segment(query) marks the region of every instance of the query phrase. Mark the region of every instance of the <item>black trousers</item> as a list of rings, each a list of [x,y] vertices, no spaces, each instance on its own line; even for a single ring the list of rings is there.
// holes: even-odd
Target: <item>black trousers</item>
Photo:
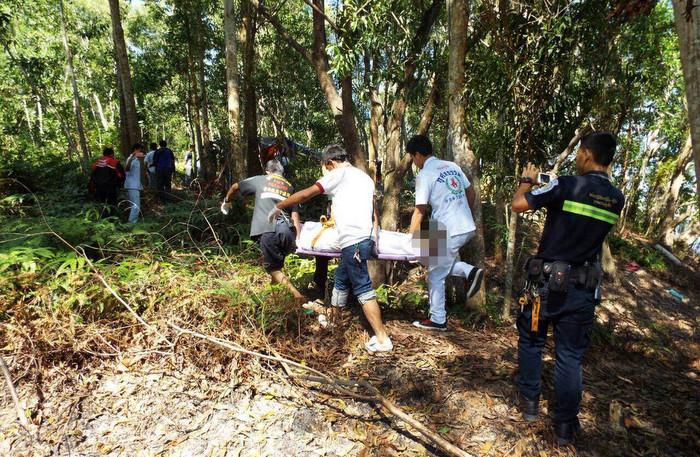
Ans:
[[[156,174],[157,187],[159,198],[164,202],[168,201],[168,196],[171,192],[172,188],[172,171],[157,171]]]
[[[541,387],[542,351],[544,347],[549,327],[553,328],[556,358],[554,380],[556,403],[554,410],[554,421],[558,423],[572,422],[578,415],[583,386],[582,371],[582,362],[589,343],[589,336],[595,317],[595,303],[594,292],[571,285],[566,293],[562,294],[549,293],[546,287],[540,290],[541,298],[541,309],[538,332],[531,332],[532,307],[527,305],[516,321],[519,334],[518,352],[519,370],[518,381],[520,393],[525,397],[531,399],[539,398]]]
[[[117,188],[101,189],[97,188],[95,192],[95,197],[98,203],[101,203],[105,205],[101,213],[101,217],[107,217],[111,216],[116,212],[117,204],[118,190]]]
[[[315,270],[313,280],[317,288],[322,291],[325,291],[327,281],[328,273],[328,266],[330,257],[322,256],[315,256]]]

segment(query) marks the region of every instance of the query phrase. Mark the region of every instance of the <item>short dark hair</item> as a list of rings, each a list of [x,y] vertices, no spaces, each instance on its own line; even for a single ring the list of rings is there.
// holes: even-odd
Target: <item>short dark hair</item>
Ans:
[[[103,155],[106,156],[113,156],[114,154],[114,149],[111,147],[104,147],[103,150]]]
[[[132,146],[131,151],[132,152],[134,152],[138,150],[142,150],[143,147],[141,143],[136,143]]]
[[[406,145],[406,150],[409,154],[413,156],[418,153],[424,156],[432,155],[433,151],[432,144],[429,138],[425,135],[414,135],[408,142]]]
[[[193,148],[196,146],[193,144],[189,144],[189,148]]]
[[[159,146],[164,148],[168,145],[167,144],[166,140],[162,139],[163,140],[160,140],[159,144],[161,145]]]
[[[328,146],[323,150],[321,159],[323,164],[327,163],[329,161],[344,162],[348,159],[348,155],[345,149],[341,146],[337,144],[333,144]]]
[[[612,162],[615,152],[617,144],[615,137],[612,133],[600,131],[602,132],[592,132],[588,134],[581,139],[581,147],[591,151],[595,162],[599,165],[607,167]]]
[[[150,143],[149,149],[152,150],[153,150],[157,149],[158,145],[157,144],[152,142],[153,143]]]

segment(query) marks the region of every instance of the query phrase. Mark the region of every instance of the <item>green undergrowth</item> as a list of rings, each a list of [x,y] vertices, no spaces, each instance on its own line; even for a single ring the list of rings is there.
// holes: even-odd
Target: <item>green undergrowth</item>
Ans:
[[[91,323],[133,321],[119,297],[147,320],[187,321],[195,324],[200,330],[230,328],[241,325],[252,327],[270,337],[282,336],[290,330],[289,320],[291,297],[282,287],[271,285],[260,263],[257,248],[247,235],[246,210],[241,202],[229,217],[221,215],[215,200],[197,200],[196,196],[182,193],[180,201],[162,207],[151,203],[145,194],[144,221],[133,225],[126,224],[118,217],[100,217],[102,208],[90,202],[86,194],[76,189],[75,193],[22,193],[5,195],[0,204],[0,323],[24,323],[51,320],[57,326],[58,321],[80,326]],[[292,256],[288,261],[294,282],[306,281],[313,273],[313,262]]]
[[[650,246],[639,241],[620,237],[621,236],[611,234],[607,239],[613,255],[614,256],[626,261],[633,261],[644,267],[654,270],[665,270],[667,266],[663,256],[657,251]]]

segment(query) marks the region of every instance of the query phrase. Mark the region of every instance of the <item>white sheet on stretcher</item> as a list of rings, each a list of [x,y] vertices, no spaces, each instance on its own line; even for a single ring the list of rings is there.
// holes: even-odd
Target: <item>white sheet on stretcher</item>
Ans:
[[[340,255],[340,246],[338,242],[338,231],[334,228],[327,228],[322,231],[322,224],[319,222],[305,222],[302,227],[300,236],[297,240],[297,252],[304,254],[311,254],[315,253],[336,256]],[[416,254],[411,242],[412,236],[404,233],[382,230],[380,228],[378,242],[379,259],[394,260],[415,260]],[[315,242],[313,240],[318,236]]]

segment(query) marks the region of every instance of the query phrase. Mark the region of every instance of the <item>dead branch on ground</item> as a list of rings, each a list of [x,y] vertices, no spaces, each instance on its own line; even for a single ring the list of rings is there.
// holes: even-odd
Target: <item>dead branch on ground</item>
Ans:
[[[281,356],[273,356],[249,350],[235,343],[219,338],[210,336],[181,327],[169,321],[170,326],[182,334],[187,334],[233,351],[249,355],[258,358],[277,362],[317,375],[316,377],[308,376],[299,377],[303,379],[332,386],[341,394],[354,399],[378,404],[395,417],[406,423],[419,432],[432,443],[451,456],[458,457],[472,457],[469,453],[459,448],[406,413],[398,406],[386,398],[374,387],[367,381],[356,381],[337,379],[311,367],[303,365]],[[360,394],[352,391],[346,387],[355,387],[364,388],[370,391],[371,395]]]

